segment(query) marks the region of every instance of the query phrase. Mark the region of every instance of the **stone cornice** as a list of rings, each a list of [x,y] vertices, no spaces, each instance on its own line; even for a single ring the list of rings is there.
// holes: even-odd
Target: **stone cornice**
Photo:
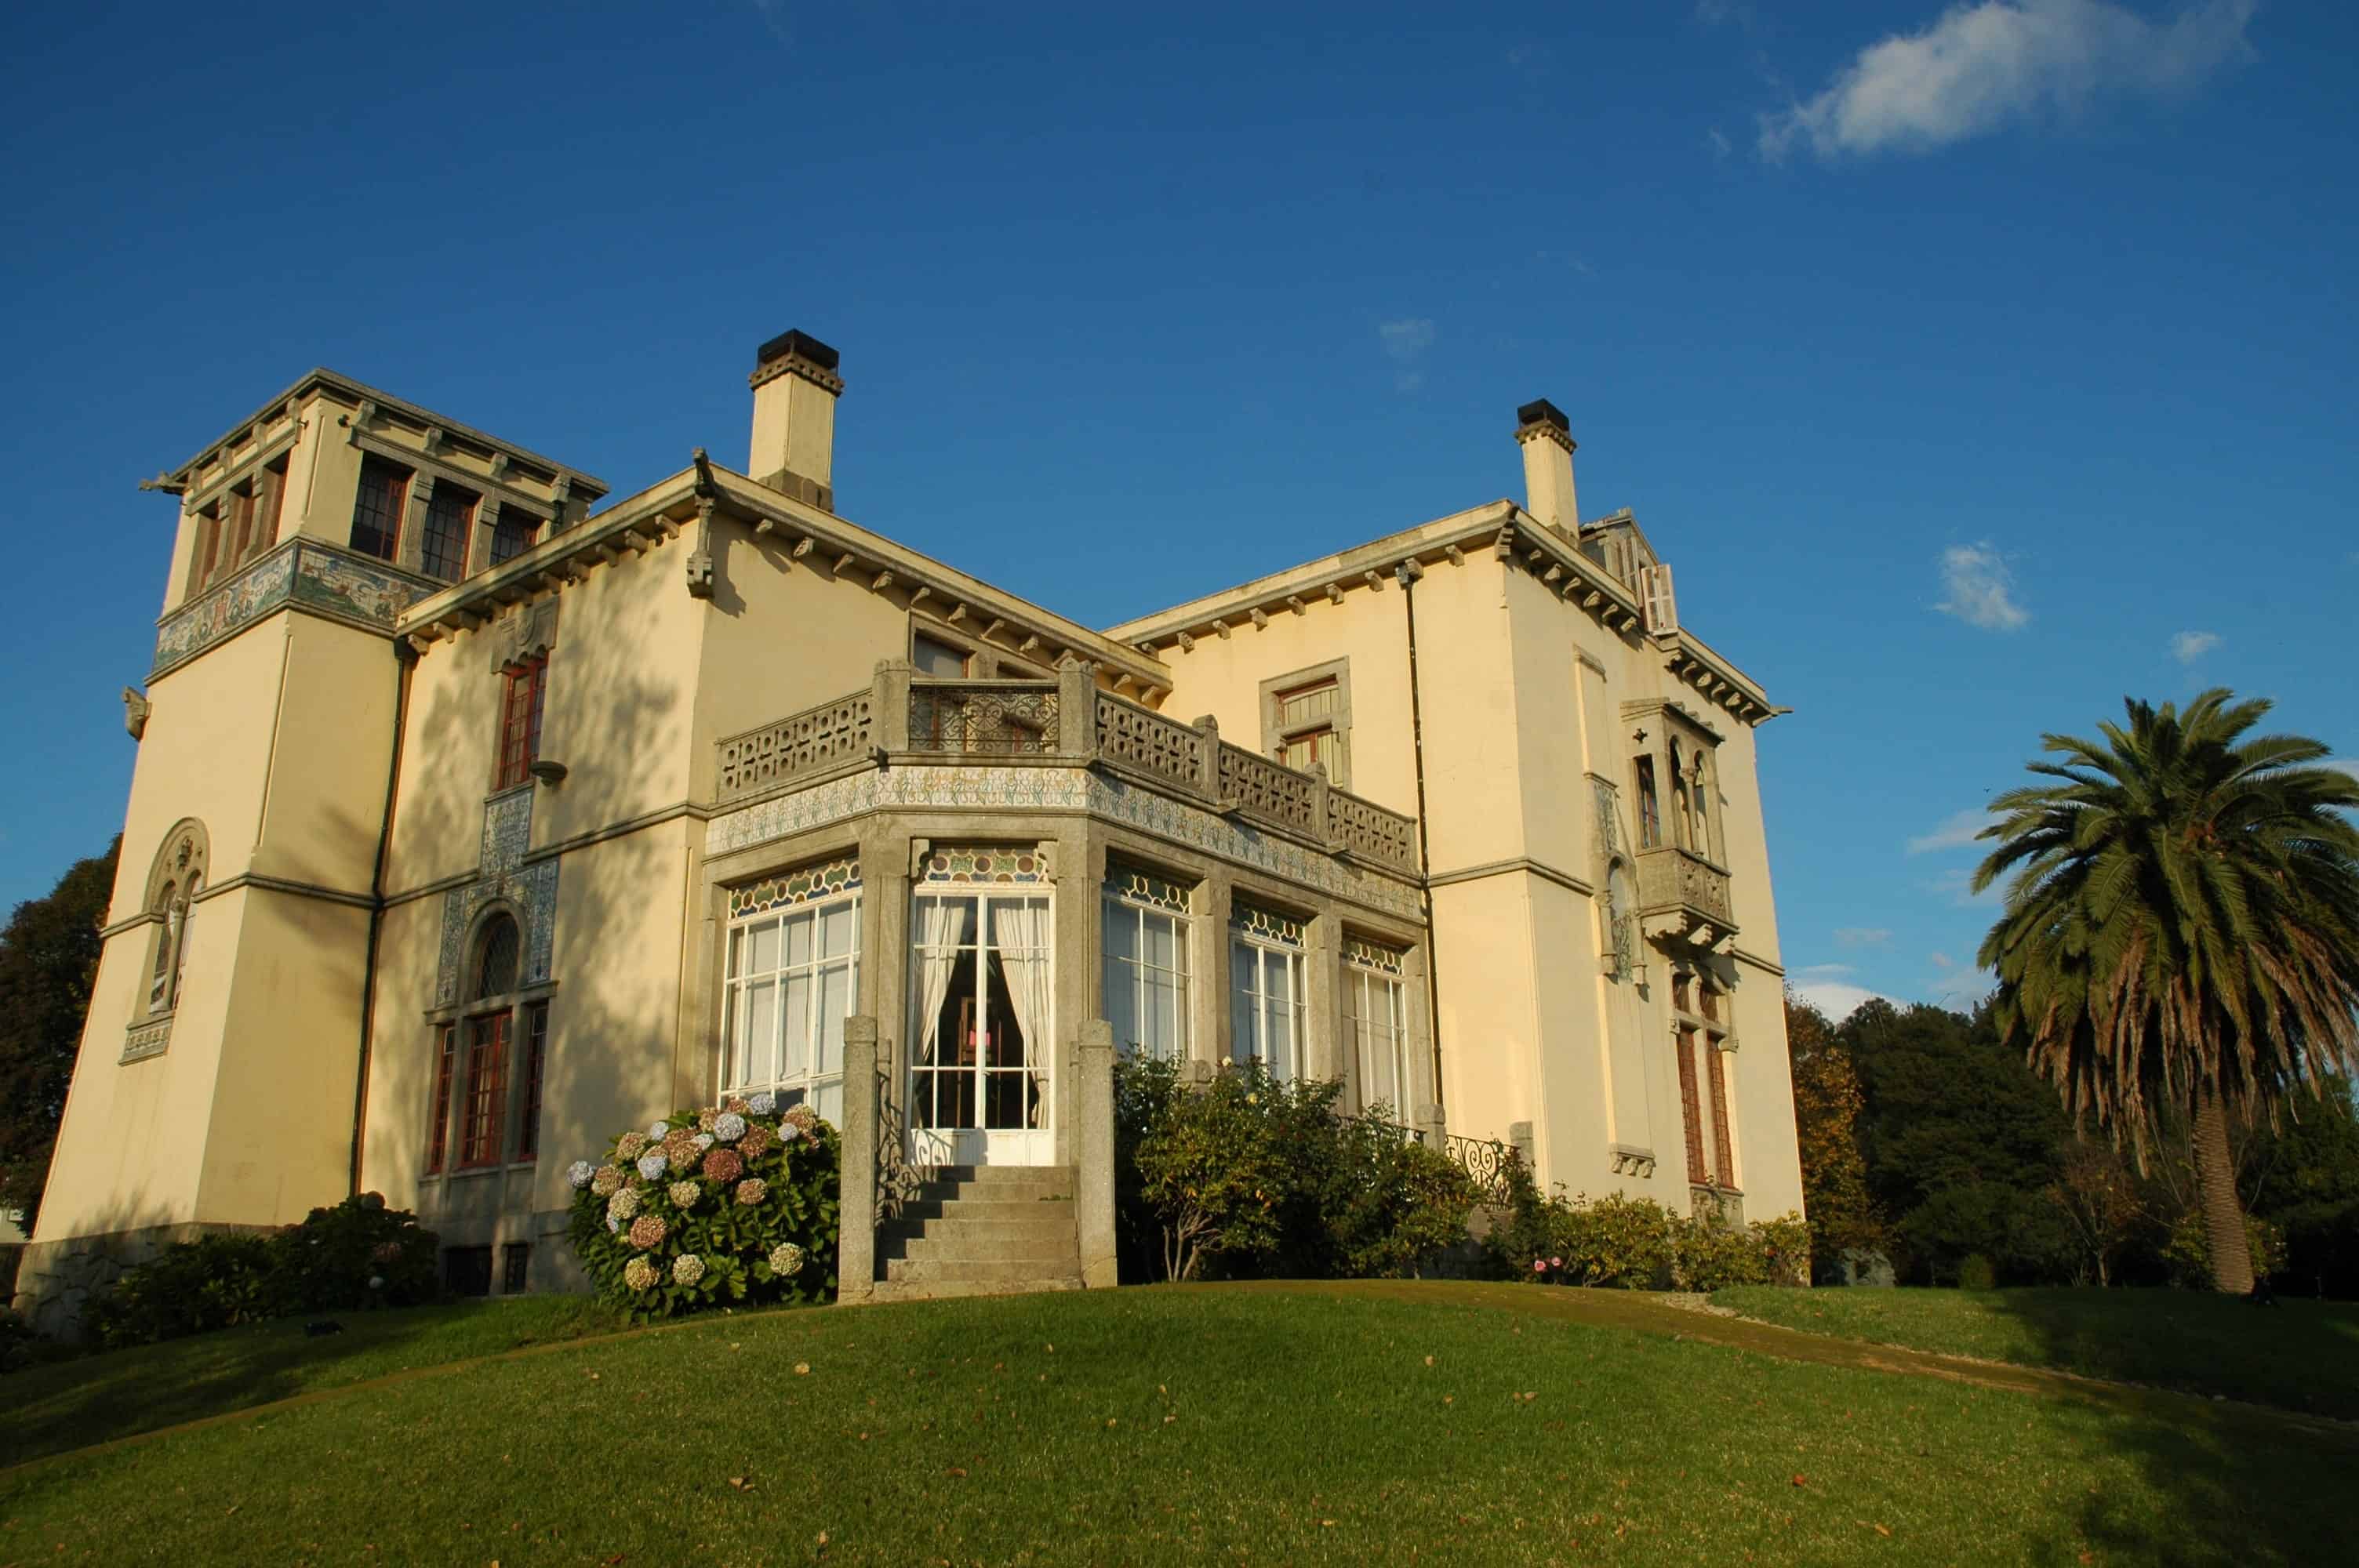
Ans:
[[[583,471],[453,420],[323,367],[312,369],[169,473],[179,485],[194,487],[202,472],[223,456],[251,443],[257,428],[284,419],[293,406],[323,392],[348,405],[373,403],[380,416],[389,414],[422,430],[440,428],[444,437],[478,447],[547,475],[549,482],[570,479],[571,493],[593,501],[610,491],[605,482]]]

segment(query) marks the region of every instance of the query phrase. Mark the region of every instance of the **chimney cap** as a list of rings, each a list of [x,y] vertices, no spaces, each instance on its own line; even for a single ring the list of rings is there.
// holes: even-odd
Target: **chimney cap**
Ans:
[[[829,372],[838,370],[840,363],[840,353],[835,349],[799,330],[791,330],[763,343],[757,351],[756,369],[760,370],[779,360],[790,356],[802,358]]]
[[[1537,424],[1546,424],[1569,436],[1570,428],[1568,416],[1551,402],[1543,397],[1520,406],[1517,411],[1519,427],[1527,427]]]

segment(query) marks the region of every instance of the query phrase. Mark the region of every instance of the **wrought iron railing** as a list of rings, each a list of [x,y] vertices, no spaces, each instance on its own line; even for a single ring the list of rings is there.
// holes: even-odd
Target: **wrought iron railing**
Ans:
[[[1443,1153],[1462,1167],[1484,1202],[1506,1203],[1509,1195],[1509,1167],[1519,1157],[1510,1144],[1449,1134],[1443,1141]]]
[[[876,1219],[879,1224],[897,1217],[903,1210],[936,1175],[936,1166],[912,1161],[906,1115],[895,1098],[892,1076],[879,1067],[876,1086],[875,1199]]]
[[[1059,691],[1056,683],[920,683],[911,685],[908,746],[913,751],[997,754],[1047,752],[1059,749]]]

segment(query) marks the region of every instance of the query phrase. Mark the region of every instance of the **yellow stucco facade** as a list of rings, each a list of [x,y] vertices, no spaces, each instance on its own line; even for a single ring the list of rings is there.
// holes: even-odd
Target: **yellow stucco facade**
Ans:
[[[1087,1168],[1086,1039],[1174,1057],[1198,1074],[1245,1057],[1324,1078],[1481,1167],[1514,1148],[1549,1183],[1762,1217],[1800,1208],[1776,927],[1753,742],[1774,709],[1761,687],[1680,626],[1668,569],[1629,516],[1577,518],[1567,422],[1545,402],[1520,411],[1527,503],[1494,502],[1100,633],[863,529],[836,512],[831,447],[841,381],[834,351],[798,332],[763,345],[745,472],[707,459],[612,504],[597,479],[328,372],[314,372],[166,481],[181,505],[152,676],[125,704],[138,752],[103,958],[19,1304],[55,1327],[128,1260],[204,1227],[283,1225],[353,1190],[379,1190],[441,1232],[460,1289],[566,1286],[567,1164],[618,1130],[733,1089],[877,1114],[886,1156]]]

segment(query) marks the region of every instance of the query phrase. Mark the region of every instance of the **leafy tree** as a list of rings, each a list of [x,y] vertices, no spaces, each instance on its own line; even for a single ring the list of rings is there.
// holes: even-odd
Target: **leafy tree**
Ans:
[[[2337,809],[2359,806],[2359,779],[2322,765],[2330,748],[2303,736],[2246,736],[2271,705],[2212,688],[2180,710],[2125,699],[2126,725],[2103,724],[2104,742],[2049,733],[2042,745],[2060,760],[2028,764],[2045,782],[1994,799],[1993,850],[1975,872],[1976,891],[2009,876],[2006,910],[1980,947],[1979,961],[1997,973],[1996,1025],[2059,1089],[2076,1122],[2090,1114],[2143,1164],[2158,1117],[2174,1109],[2190,1119],[2214,1288],[2248,1292],[2254,1282],[2227,1132],[2232,1115],[2273,1122],[2284,1102],[2359,1061],[2359,833]]]
[[[105,922],[120,842],[119,835],[103,855],[75,862],[45,898],[19,903],[0,938],[0,1210],[20,1210],[28,1233],[36,1220],[74,1065],[102,946],[98,933]]]
[[[1859,1128],[1869,1192],[1914,1260],[1910,1271],[1919,1278],[1952,1279],[1967,1256],[1987,1255],[2012,1279],[2052,1278],[2060,1271],[2071,1241],[2046,1193],[2057,1176],[2056,1153],[2070,1127],[2054,1098],[2016,1053],[2001,1045],[1986,1013],[1973,1020],[1933,1005],[1898,1007],[1879,999],[1864,1003],[1834,1032],[1856,1068],[1864,1100]]]
[[[2253,1213],[2274,1223],[2286,1237],[2287,1260],[2279,1277],[2284,1286],[2343,1299],[2359,1298],[2359,1112],[2351,1081],[2343,1079],[2323,1086],[2317,1103],[2304,1102],[2276,1129],[2258,1128],[2244,1145],[2244,1185]]]
[[[1820,1010],[1788,993],[1785,1002],[1804,1195],[1814,1257],[1824,1263],[1848,1249],[1880,1249],[1886,1245],[1886,1227],[1871,1194],[1860,1139],[1864,1098],[1849,1049]]]

